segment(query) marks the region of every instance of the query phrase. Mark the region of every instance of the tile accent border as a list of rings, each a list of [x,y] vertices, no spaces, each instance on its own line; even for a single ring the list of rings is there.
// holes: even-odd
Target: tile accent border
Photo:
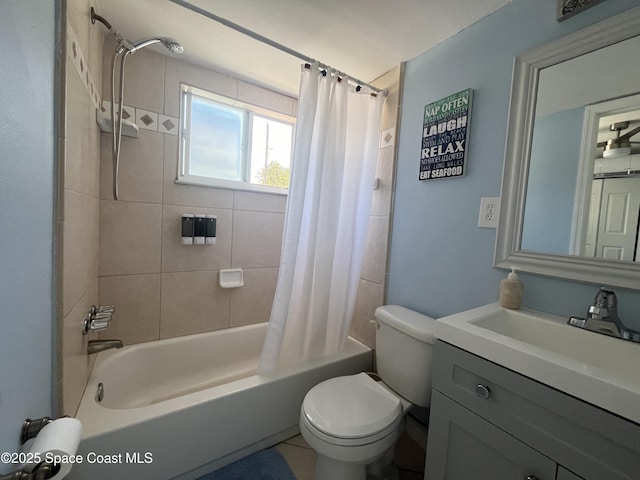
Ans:
[[[66,47],[67,55],[72,62],[84,86],[96,109],[100,107],[100,95],[94,77],[90,71],[86,58],[81,49],[76,35],[70,24],[67,23],[67,32]]]
[[[71,26],[67,24],[66,52],[71,61],[96,109],[100,109],[103,112],[110,112],[110,101],[101,101],[98,88],[85,56],[80,47],[77,36]],[[135,123],[140,128],[159,132],[165,134],[178,135],[179,118],[168,116],[158,112],[153,112],[133,107],[134,106],[124,105],[123,110],[123,118],[128,119]]]
[[[123,105],[123,118],[134,122],[139,128],[154,131],[165,134],[177,136],[178,132],[179,119],[176,117],[168,116],[161,113],[151,111],[138,108],[128,105]],[[107,100],[103,100],[101,110],[104,112],[109,112],[111,107],[111,102]]]

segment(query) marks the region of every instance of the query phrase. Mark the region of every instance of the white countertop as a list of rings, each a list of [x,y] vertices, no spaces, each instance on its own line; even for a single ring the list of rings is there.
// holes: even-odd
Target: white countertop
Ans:
[[[442,318],[436,322],[435,334],[437,338],[573,396],[640,424],[640,344],[588,331],[568,325],[566,318],[531,310],[507,310],[496,304],[490,304]]]

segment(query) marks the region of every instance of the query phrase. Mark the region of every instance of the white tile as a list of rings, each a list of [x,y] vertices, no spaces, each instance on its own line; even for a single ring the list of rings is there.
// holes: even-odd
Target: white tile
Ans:
[[[141,128],[154,131],[158,131],[158,113],[136,108],[135,111],[135,121],[139,128]]]
[[[381,132],[380,139],[379,148],[392,147],[395,143],[395,128],[390,128]]]
[[[123,136],[121,142],[119,179],[119,200],[133,202],[156,203],[162,203],[163,175],[163,157],[164,135],[152,131],[141,129],[138,138],[134,138]],[[112,199],[113,181],[113,142],[110,134],[105,134],[102,139],[101,146],[100,195],[102,199],[108,200]]]
[[[230,289],[230,326],[232,327],[269,321],[278,277],[278,267],[270,268],[244,269],[244,286],[240,288]]]
[[[107,334],[108,338],[118,338],[126,345],[159,339],[160,309],[160,287],[161,281],[160,274],[146,274],[142,275],[129,275],[101,277],[99,283],[100,305],[115,305],[116,309]]]
[[[79,50],[80,54],[79,55],[79,61],[78,59],[79,68],[78,72],[82,81],[85,86],[88,82],[88,68],[89,68],[86,60],[82,51]]]
[[[123,119],[128,120],[135,122],[136,116],[136,111],[134,107],[125,104],[122,108],[122,113]],[[120,110],[116,110],[117,113]]]
[[[284,213],[286,209],[287,195],[254,192],[242,191],[234,191],[234,201],[233,208],[237,210],[242,210]]]
[[[179,119],[175,117],[159,114],[158,117],[158,132],[167,134],[176,135],[178,134],[179,126]]]
[[[79,61],[81,54],[77,37],[73,29],[68,24],[67,33],[67,54],[71,60],[74,66],[78,73],[80,72],[79,65]]]
[[[101,276],[153,273],[160,272],[161,260],[162,206],[156,204],[101,200],[100,218],[100,233],[99,263]]]
[[[278,267],[280,263],[281,246],[284,226],[284,213],[261,212],[234,210],[233,215],[233,226],[232,263],[231,268],[249,268]]]
[[[162,113],[178,117],[180,108],[180,84],[183,83],[231,98],[236,98],[238,90],[238,80],[230,76],[208,69],[191,64],[179,59],[170,57],[166,57],[166,66],[164,82],[165,95],[164,96],[164,109]]]
[[[162,235],[162,272],[205,271],[212,271],[230,267],[231,259],[232,235],[232,210],[225,209],[163,205]],[[183,213],[217,215],[217,243],[213,245],[182,245],[180,239],[181,217]]]
[[[96,84],[93,76],[91,74],[90,79],[90,83],[87,89],[88,92],[91,98],[91,100],[94,106],[94,108],[99,108],[100,104],[99,90]]]
[[[264,88],[256,85],[239,80],[238,83],[238,94],[237,99],[244,102],[288,115],[295,115],[293,98]]]
[[[134,122],[136,118],[136,109],[132,106],[125,104],[123,108],[123,119],[128,120]],[[102,100],[102,111],[109,113],[111,106],[111,102],[107,100]],[[119,111],[118,106],[116,103],[116,110],[115,108],[116,115]]]
[[[154,112],[164,112],[164,80],[165,60],[166,56],[155,52],[151,49],[143,49],[134,55],[127,61],[125,69],[125,88],[126,102],[138,108]],[[112,71],[109,65],[109,74]],[[119,75],[119,68],[116,73]]]
[[[161,283],[161,306],[160,335],[161,339],[221,329],[229,327],[229,292],[218,286],[218,271],[200,271],[191,272],[163,273]]]

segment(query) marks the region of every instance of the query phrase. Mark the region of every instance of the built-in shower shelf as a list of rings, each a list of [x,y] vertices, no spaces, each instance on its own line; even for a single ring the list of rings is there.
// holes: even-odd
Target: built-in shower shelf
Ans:
[[[96,120],[99,127],[102,132],[112,133],[112,127],[111,116],[109,112],[103,112],[96,108]],[[122,123],[122,135],[127,137],[138,138],[139,136],[139,128],[136,124],[129,120],[123,118]]]

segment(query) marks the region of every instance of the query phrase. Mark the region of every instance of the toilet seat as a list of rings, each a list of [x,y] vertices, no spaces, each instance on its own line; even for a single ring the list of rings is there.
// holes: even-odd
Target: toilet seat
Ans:
[[[335,445],[361,445],[374,442],[394,432],[403,419],[403,409],[400,399],[364,373],[333,378],[316,385],[306,394],[301,411],[301,420],[315,436]]]

